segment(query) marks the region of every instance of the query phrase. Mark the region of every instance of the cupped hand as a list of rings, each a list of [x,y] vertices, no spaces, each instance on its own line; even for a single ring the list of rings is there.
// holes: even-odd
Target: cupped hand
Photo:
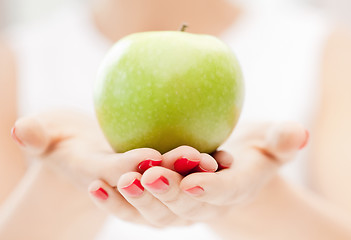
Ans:
[[[109,145],[102,133],[97,122],[93,117],[75,110],[59,109],[61,110],[53,110],[30,116],[21,118],[17,120],[12,131],[12,135],[22,148],[25,153],[32,159],[39,160],[52,167],[59,172],[69,177],[76,183],[81,186],[86,188],[89,183],[96,179],[102,179],[112,186],[116,186],[118,178],[126,172],[135,171],[143,172],[151,166],[156,166],[161,165],[163,157],[158,151],[148,148],[135,149],[125,153],[115,153]],[[215,161],[209,163],[205,161],[204,168],[209,167],[215,169],[217,165]],[[202,165],[199,159],[197,164]]]
[[[232,138],[227,141],[220,150],[211,155],[200,153],[192,148],[183,146],[164,154],[161,166],[147,169],[143,174],[136,172],[129,172],[122,175],[119,179],[117,185],[117,190],[109,184],[102,180],[93,181],[89,187],[93,199],[98,206],[123,219],[134,222],[141,222],[160,227],[176,225],[185,225],[195,222],[215,221],[218,217],[234,208],[239,204],[244,204],[253,200],[255,196],[276,173],[280,166],[294,158],[295,154],[306,145],[308,138],[308,132],[299,125],[294,123],[270,124],[248,124],[244,126],[239,126]],[[211,164],[214,157],[220,169],[216,172],[212,171],[218,167]],[[129,204],[120,205],[123,197]],[[96,196],[96,189],[105,194]],[[200,160],[201,164],[196,165],[196,161]],[[193,172],[204,168],[202,172]]]
[[[161,162],[162,158],[161,154],[157,151],[152,149],[137,149],[124,154],[115,153],[110,147],[99,128],[98,124],[93,117],[77,111],[76,110],[54,110],[18,119],[12,131],[12,135],[19,144],[24,152],[32,159],[41,161],[46,164],[52,167],[59,172],[71,178],[75,183],[86,188],[88,183],[97,178],[103,179],[113,186],[121,175],[126,172],[136,170],[136,165],[144,159],[152,159]]]

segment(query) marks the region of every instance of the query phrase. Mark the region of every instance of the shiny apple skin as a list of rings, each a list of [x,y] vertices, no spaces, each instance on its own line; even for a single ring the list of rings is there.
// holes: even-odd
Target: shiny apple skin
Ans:
[[[237,122],[242,108],[244,96],[244,86],[242,74],[238,61],[230,48],[216,37],[177,31],[164,31],[160,32],[147,32],[132,34],[118,41],[107,54],[100,67],[94,90],[94,99],[96,114],[102,130],[115,152],[124,152],[132,149],[146,147],[155,149],[163,153],[182,145],[192,146],[201,152],[212,153],[229,137]]]

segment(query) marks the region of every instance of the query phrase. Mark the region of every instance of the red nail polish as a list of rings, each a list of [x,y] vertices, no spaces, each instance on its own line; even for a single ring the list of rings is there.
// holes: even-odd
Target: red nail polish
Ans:
[[[212,170],[207,170],[203,168],[199,165],[197,166],[191,170],[192,173],[199,172],[215,172],[213,170],[211,171]]]
[[[175,161],[174,166],[175,171],[183,175],[185,175],[187,174],[193,169],[199,165],[199,161],[191,161],[186,158],[182,157]]]
[[[142,173],[143,173],[148,169],[155,166],[160,166],[162,161],[161,160],[157,161],[149,159],[145,160],[139,163],[137,167],[139,172]]]
[[[99,188],[99,189],[92,191],[91,192],[92,195],[97,198],[102,200],[106,200],[108,198],[108,194],[103,188]]]
[[[195,186],[195,187],[184,190],[191,195],[197,196],[202,194],[203,192],[204,194],[204,190],[203,188],[199,186]]]
[[[223,170],[224,169],[228,169],[229,167],[230,166],[225,166],[221,164],[218,164],[218,168],[217,171]]]
[[[24,146],[25,146],[21,140],[17,137],[16,132],[15,134],[16,129],[14,126],[11,130],[11,135],[12,137],[19,145]]]
[[[154,190],[158,190],[163,191],[167,190],[169,186],[169,182],[168,179],[163,176],[161,176],[153,182],[151,183],[146,184],[146,185]]]
[[[304,141],[299,148],[299,150],[303,149],[307,144],[309,139],[309,131],[307,130],[305,130],[305,140]]]
[[[139,179],[135,179],[133,182],[126,186],[121,188],[127,193],[127,194],[133,197],[137,197],[141,195],[144,191],[144,187],[141,184],[140,180]]]

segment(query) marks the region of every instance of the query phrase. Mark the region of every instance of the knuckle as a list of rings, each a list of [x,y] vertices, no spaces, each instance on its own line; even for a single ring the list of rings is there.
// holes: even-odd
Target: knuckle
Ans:
[[[188,211],[181,216],[182,218],[194,221],[204,221],[212,218],[217,215],[220,210],[223,207],[211,205],[203,203],[196,206],[195,206],[190,209],[188,209]]]
[[[179,201],[180,193],[178,189],[173,189],[173,191],[168,191],[165,195],[161,196],[160,194],[159,199],[160,201],[167,206],[175,206],[179,205]]]
[[[173,205],[175,205],[177,203],[178,199],[174,196],[173,197],[165,198],[161,200],[164,204],[168,206]]]
[[[115,216],[122,220],[129,222],[133,222],[137,220],[139,216],[137,215],[139,215],[135,208],[130,207],[126,207],[125,203],[118,201],[116,203],[115,201],[112,205],[110,204],[105,203],[103,204],[98,204],[99,206],[107,212],[111,213]]]
[[[200,203],[187,207],[182,207],[178,208],[176,212],[177,214],[178,215],[184,218],[192,219],[197,216],[202,212],[204,205],[203,203],[198,204]]]
[[[143,194],[145,195],[138,199],[129,199],[130,204],[131,204],[135,207],[139,209],[145,209],[152,208],[153,205],[155,205],[155,200],[151,195],[145,194]]]

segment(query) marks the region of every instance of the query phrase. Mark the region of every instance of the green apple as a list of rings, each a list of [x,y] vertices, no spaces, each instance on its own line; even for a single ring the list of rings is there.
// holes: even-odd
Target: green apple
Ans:
[[[192,146],[202,152],[211,153],[228,138],[237,122],[242,108],[244,94],[242,74],[238,61],[228,46],[214,36],[194,34],[180,31],[161,31],[159,32],[148,32],[132,34],[118,41],[107,54],[100,67],[94,91],[94,99],[96,114],[101,127],[107,139],[115,151],[122,152],[137,148],[146,147],[153,148],[163,153],[182,145]]]

